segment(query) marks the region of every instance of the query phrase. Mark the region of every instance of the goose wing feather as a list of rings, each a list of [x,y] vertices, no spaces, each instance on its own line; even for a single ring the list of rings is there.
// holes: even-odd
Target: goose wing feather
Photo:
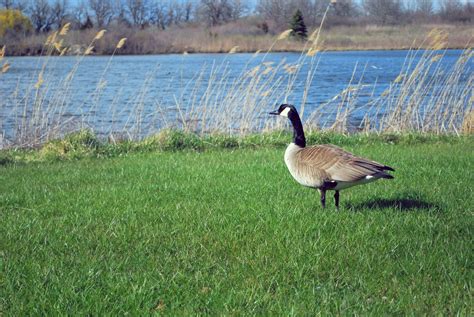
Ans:
[[[384,173],[385,170],[391,170],[391,168],[377,162],[360,157],[333,145],[320,145],[312,147],[308,147],[299,152],[297,160],[306,172],[330,181],[334,181],[353,182],[361,179],[369,175],[380,173]]]

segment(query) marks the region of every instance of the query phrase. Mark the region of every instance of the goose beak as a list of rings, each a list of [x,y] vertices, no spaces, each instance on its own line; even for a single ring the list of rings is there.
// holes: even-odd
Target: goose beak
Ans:
[[[276,109],[276,111],[273,111],[268,114],[272,115],[279,115],[279,113]]]

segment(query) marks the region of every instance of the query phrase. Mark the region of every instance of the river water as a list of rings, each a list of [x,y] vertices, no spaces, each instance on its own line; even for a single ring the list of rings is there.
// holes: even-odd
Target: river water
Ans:
[[[284,90],[291,86],[286,93],[275,91],[262,103],[268,111],[275,105],[285,102],[300,106],[305,99],[305,114],[335,99],[348,87],[357,86],[359,91],[354,106],[366,104],[384,92],[408,66],[409,61],[415,66],[424,52],[412,53],[405,51],[346,51],[320,53],[311,64],[311,58],[301,59],[301,54],[295,53],[245,54],[203,54],[136,56],[88,56],[83,58],[73,57],[26,57],[6,58],[11,65],[7,72],[0,75],[0,126],[4,135],[12,138],[24,118],[34,115],[35,104],[44,112],[60,112],[55,121],[76,118],[92,117],[87,122],[92,129],[104,132],[113,130],[109,127],[115,125],[123,129],[132,111],[136,111],[139,103],[142,118],[146,121],[147,113],[155,111],[158,104],[165,116],[188,111],[190,106],[199,106],[202,102],[190,102],[192,98],[197,99],[209,92],[209,83],[218,87],[216,92],[225,101],[225,92],[257,66],[262,65],[259,71],[279,69],[272,80],[279,82],[277,90]],[[437,74],[448,74],[462,53],[459,49],[444,52],[438,66],[441,70]],[[472,74],[472,58],[458,81],[464,85]],[[291,74],[291,66],[300,65],[300,70],[295,74]],[[353,121],[361,120],[363,112],[354,114]],[[310,69],[314,70],[314,77],[308,82],[308,73]],[[260,95],[254,98],[262,98],[263,92],[255,89]],[[326,109],[328,118],[333,111]],[[177,110],[177,103],[184,108]],[[292,84],[287,83],[294,77]]]

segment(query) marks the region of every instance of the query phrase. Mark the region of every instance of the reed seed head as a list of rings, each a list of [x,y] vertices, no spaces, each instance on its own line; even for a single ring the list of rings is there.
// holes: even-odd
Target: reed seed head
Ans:
[[[258,65],[256,66],[249,71],[248,74],[249,77],[253,77],[258,74],[259,70],[260,70],[260,66]]]
[[[232,54],[233,54],[237,52],[239,47],[240,46],[233,46],[235,47],[231,47],[233,48],[227,53]]]
[[[282,67],[285,69],[286,73],[291,74],[295,74],[299,67],[299,64],[293,64],[295,65],[287,64]]]
[[[127,40],[127,38],[121,38],[116,47],[117,49],[121,49],[125,44]]]
[[[311,47],[308,51],[306,55],[310,57],[312,57],[316,55],[316,54],[319,50],[318,48],[314,47],[315,48]]]
[[[394,81],[394,83],[398,83],[402,81],[405,76],[404,74],[399,74],[401,75],[398,75]]]
[[[269,66],[265,67],[267,68],[262,72],[262,75],[266,75],[270,73],[273,69],[273,67]]]
[[[282,40],[286,39],[290,36],[293,31],[292,29],[288,29],[284,31],[278,36],[277,40]]]
[[[34,87],[37,89],[38,89],[42,86],[43,82],[44,84],[43,73],[41,72],[38,77],[38,81],[36,83]]]
[[[71,23],[66,23],[62,28],[59,33],[60,36],[66,36],[70,29]]]
[[[89,46],[84,53],[84,55],[89,55],[93,52],[94,46]]]
[[[47,37],[45,44],[46,46],[53,45],[56,41],[56,40],[58,33],[56,30],[55,32],[54,32]]]
[[[106,31],[107,30],[103,29],[99,31],[94,38],[94,42],[96,40],[100,40],[104,35]]]
[[[62,39],[59,41],[54,43],[53,45],[58,52],[61,53],[63,44],[63,40]]]
[[[440,60],[443,56],[442,54],[437,54],[439,55],[435,55],[431,60],[431,62],[436,62]]]
[[[1,71],[2,73],[6,73],[9,69],[10,68],[10,64],[7,62],[5,62],[2,66]]]

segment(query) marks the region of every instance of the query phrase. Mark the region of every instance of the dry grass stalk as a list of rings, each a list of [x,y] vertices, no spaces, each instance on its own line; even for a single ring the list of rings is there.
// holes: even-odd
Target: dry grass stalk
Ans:
[[[6,46],[4,45],[0,50],[0,61],[4,58],[6,51]]]
[[[399,74],[395,79],[393,82],[395,83],[399,83],[405,78],[405,74]]]
[[[36,82],[18,103],[16,114],[19,128],[18,143],[37,144],[75,128],[88,126],[136,139],[155,133],[164,127],[173,127],[202,134],[215,132],[244,135],[253,132],[285,128],[285,123],[273,120],[266,115],[267,110],[274,107],[275,102],[285,101],[292,102],[289,97],[297,91],[302,92],[300,109],[303,118],[305,102],[312,85],[319,59],[310,54],[318,48],[312,41],[312,45],[295,63],[287,64],[284,60],[279,63],[261,61],[261,65],[248,64],[237,77],[231,74],[228,63],[213,65],[210,71],[203,69],[178,89],[172,84],[178,78],[170,78],[168,93],[174,96],[172,104],[154,102],[156,109],[151,113],[146,113],[147,93],[152,83],[153,72],[149,75],[137,92],[136,97],[124,104],[117,93],[109,107],[113,124],[105,128],[95,121],[103,119],[97,115],[83,116],[75,126],[63,117],[64,112],[72,107],[72,84],[78,65],[73,68],[49,96],[50,87],[46,86],[40,90],[48,74],[41,71]],[[347,88],[330,100],[311,110],[305,124],[310,127],[329,128],[344,133],[348,131],[353,112],[367,110],[360,127],[365,131],[406,131],[435,132],[472,131],[472,112],[467,112],[466,103],[470,99],[472,110],[472,86],[474,75],[470,75],[466,84],[460,80],[473,51],[467,50],[461,57],[454,68],[441,75],[440,63],[432,64],[440,59],[432,52],[423,52],[419,62],[415,62],[416,52],[409,52],[406,63],[398,76],[380,96],[372,96],[367,105],[361,108],[360,104],[363,87],[361,78],[359,83],[352,84],[355,72]],[[105,75],[112,60],[112,55],[98,80],[96,89],[88,98],[92,108],[78,107],[91,113],[101,113],[95,109],[101,106],[101,97],[107,85]],[[303,82],[295,79],[304,66],[308,72],[302,88],[294,89]],[[91,54],[98,33],[83,55]],[[123,125],[119,119],[128,112],[128,119]],[[317,33],[313,32],[313,41],[318,42]],[[441,36],[434,35],[438,41],[442,40]],[[431,93],[436,88],[436,94]],[[169,110],[172,105],[174,110]]]
[[[434,28],[429,32],[428,37],[429,44],[429,48],[433,50],[441,50],[445,48],[447,44],[448,40],[448,34],[449,33],[444,30],[438,28]]]
[[[319,27],[315,29],[308,38],[308,41],[313,42],[315,42],[319,36],[320,29]]]
[[[471,109],[465,116],[463,120],[461,131],[464,135],[465,134],[469,135],[474,134],[474,110]]]

